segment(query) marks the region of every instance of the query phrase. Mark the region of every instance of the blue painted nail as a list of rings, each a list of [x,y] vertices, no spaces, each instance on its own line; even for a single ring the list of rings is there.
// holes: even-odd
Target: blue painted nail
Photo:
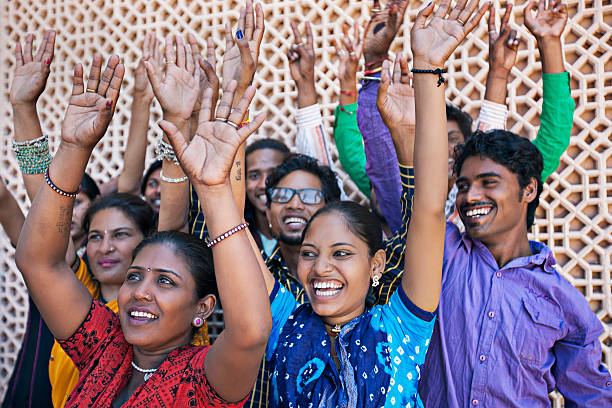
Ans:
[[[427,9],[432,3],[432,1],[430,1],[426,7]]]
[[[243,39],[243,34],[241,30],[238,30],[236,34],[236,38],[239,39]]]

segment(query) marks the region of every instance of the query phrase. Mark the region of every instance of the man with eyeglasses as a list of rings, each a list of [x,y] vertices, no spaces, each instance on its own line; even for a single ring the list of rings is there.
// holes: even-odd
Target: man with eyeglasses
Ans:
[[[339,200],[341,193],[335,173],[327,166],[320,165],[317,160],[309,156],[300,154],[292,154],[282,164],[273,170],[266,180],[267,209],[266,213],[272,233],[278,240],[278,244],[270,256],[266,259],[269,269],[278,281],[291,291],[298,301],[303,302],[304,298],[304,290],[297,277],[297,266],[303,230],[313,214],[328,202]]]

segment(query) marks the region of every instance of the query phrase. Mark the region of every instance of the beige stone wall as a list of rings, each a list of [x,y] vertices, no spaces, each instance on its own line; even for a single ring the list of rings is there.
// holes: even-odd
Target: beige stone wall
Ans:
[[[573,95],[577,103],[571,147],[563,157],[560,169],[548,180],[532,237],[551,246],[560,264],[560,270],[587,298],[606,329],[601,337],[604,363],[612,364],[612,300],[610,274],[612,267],[612,142],[612,3],[608,0],[569,1],[570,19],[564,37],[568,71],[572,74]],[[58,31],[55,56],[47,88],[38,105],[43,128],[51,137],[52,151],[57,147],[60,126],[69,93],[72,68],[78,60],[87,66],[94,52],[118,53],[131,71],[140,57],[140,45],[146,32],[157,29],[158,34],[195,32],[202,40],[212,35],[220,58],[223,45],[222,26],[227,19],[236,21],[239,2],[219,0],[86,0],[0,0],[0,172],[25,209],[28,205],[10,145],[12,129],[8,92],[14,64],[13,53],[16,40],[23,40],[28,31],[40,37],[45,29],[53,28]],[[316,74],[325,121],[330,134],[338,88],[331,39],[339,34],[342,22],[366,22],[370,2],[350,0],[268,0],[263,3],[266,20],[266,29],[259,68],[255,82],[258,89],[254,111],[266,110],[269,117],[257,136],[277,137],[292,145],[294,140],[295,91],[290,78],[285,54],[292,38],[289,22],[292,18],[313,23],[318,61]],[[24,286],[13,261],[13,252],[4,233],[0,232],[0,396],[4,393],[24,331],[26,310]],[[537,134],[542,99],[540,65],[534,39],[520,26],[521,35],[525,40],[519,51],[517,67],[513,70],[509,92],[510,110],[509,129],[531,138]],[[447,98],[475,116],[478,112],[487,71],[487,29],[484,20],[449,61]],[[129,118],[130,92],[134,81],[128,71],[116,114],[108,133],[93,154],[88,170],[98,182],[106,181],[120,172]],[[421,3],[413,2],[392,50],[409,50],[407,32]],[[152,146],[160,132],[154,124],[160,117],[159,107],[155,104],[149,139]],[[345,179],[345,185],[352,198],[361,199],[353,184]],[[511,22],[522,25],[521,0]],[[506,1],[495,0],[495,5],[504,7]],[[147,157],[149,162],[153,156],[151,147]]]

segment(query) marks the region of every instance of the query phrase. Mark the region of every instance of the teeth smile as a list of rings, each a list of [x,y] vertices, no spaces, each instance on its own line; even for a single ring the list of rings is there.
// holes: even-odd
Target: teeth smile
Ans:
[[[129,313],[131,317],[142,318],[152,319],[156,319],[159,317],[155,315],[147,312],[139,311],[133,311]]]
[[[285,224],[306,224],[306,220],[302,218],[296,217],[290,217],[284,220]]]
[[[318,296],[331,296],[335,295],[340,292],[340,289],[335,289],[337,290],[315,290],[315,294]]]
[[[480,208],[469,210],[465,212],[466,216],[471,217],[479,217],[485,215],[486,215],[491,212],[492,208],[488,207],[486,208]]]
[[[339,289],[343,287],[343,285],[339,283],[332,282],[328,282],[318,281],[313,283],[313,287],[316,289]]]

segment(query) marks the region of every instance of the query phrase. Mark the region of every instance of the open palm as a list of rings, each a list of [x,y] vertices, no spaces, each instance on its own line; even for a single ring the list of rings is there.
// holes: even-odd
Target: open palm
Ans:
[[[20,104],[30,104],[36,102],[44,90],[50,71],[50,64],[53,57],[54,50],[55,32],[48,31],[45,36],[41,45],[36,55],[32,57],[32,51],[33,35],[29,34],[26,40],[25,48],[24,50],[19,42],[16,46],[16,67],[10,91],[9,98],[13,105]]]
[[[149,61],[145,61],[147,72],[153,91],[165,114],[183,120],[188,120],[191,115],[199,93],[199,71],[196,67],[192,52],[187,50],[181,38],[168,35],[166,39],[166,63],[165,76],[161,71],[160,66]]]
[[[110,57],[102,79],[97,87],[98,92],[84,92],[83,71],[82,64],[76,64],[73,81],[73,90],[62,126],[62,141],[83,149],[92,149],[103,136],[112,118],[118,97],[125,70],[124,66],[120,63],[117,55]],[[95,75],[90,74],[90,79]]]
[[[377,99],[377,107],[386,126],[391,129],[396,129],[402,127],[414,127],[416,122],[415,114],[414,93],[414,89],[411,83],[411,78],[408,72],[408,62],[402,58],[401,54],[397,54],[392,83],[390,80],[388,70],[389,64],[386,60],[383,65],[383,71]]]
[[[414,66],[419,69],[433,67],[441,68],[452,53],[463,40],[476,26],[488,8],[488,4],[483,5],[474,15],[474,12],[478,6],[478,1],[473,0],[460,2],[452,10],[446,19],[451,4],[450,0],[443,0],[433,16],[426,25],[427,18],[433,11],[434,5],[431,3],[419,12],[416,18],[411,31],[411,44],[414,61],[425,62],[429,67]]]
[[[160,125],[170,139],[182,168],[192,183],[208,186],[218,186],[229,182],[229,175],[238,147],[264,122],[265,114],[258,114],[253,121],[238,129],[231,124],[240,123],[243,113],[247,111],[256,90],[252,87],[247,88],[242,98],[230,113],[237,85],[237,82],[233,80],[223,92],[223,96],[215,115],[216,119],[211,121],[212,100],[213,90],[209,88],[206,91],[199,117],[199,122],[196,134],[190,142],[185,141],[184,137],[172,123],[163,120]]]

